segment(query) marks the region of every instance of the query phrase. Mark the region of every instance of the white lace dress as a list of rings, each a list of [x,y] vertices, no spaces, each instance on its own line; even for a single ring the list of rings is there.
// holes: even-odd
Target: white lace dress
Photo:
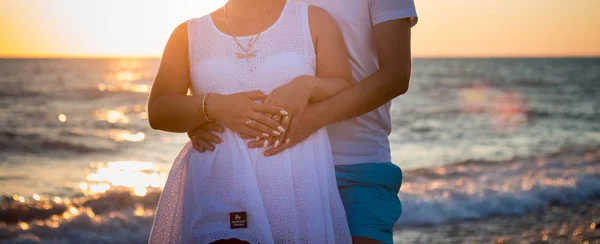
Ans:
[[[167,182],[160,199],[150,239],[150,243],[209,243],[217,240],[235,238],[255,243],[351,243],[345,214],[336,184],[329,140],[325,129],[321,129],[302,143],[273,157],[263,157],[264,149],[248,149],[246,141],[233,131],[227,130],[220,135],[224,142],[218,145],[214,152],[199,153],[189,143],[184,147],[172,166]],[[195,93],[211,93],[227,94],[255,90],[269,93],[300,75],[315,75],[316,61],[308,23],[308,4],[288,1],[279,19],[263,33],[255,46],[258,55],[248,62],[234,55],[240,51],[231,37],[217,29],[210,16],[189,20],[187,24],[188,28],[192,85]],[[247,228],[231,228],[232,220],[246,220]],[[230,213],[246,212],[246,218],[234,217]],[[252,37],[240,37],[240,42],[245,43]]]

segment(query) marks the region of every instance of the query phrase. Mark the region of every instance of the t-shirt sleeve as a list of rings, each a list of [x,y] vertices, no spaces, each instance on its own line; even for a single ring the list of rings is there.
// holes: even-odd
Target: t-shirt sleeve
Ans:
[[[392,20],[399,19],[409,18],[412,26],[414,26],[417,22],[418,18],[415,7],[414,0],[369,0],[369,5],[371,17],[372,24],[376,25],[380,23]]]

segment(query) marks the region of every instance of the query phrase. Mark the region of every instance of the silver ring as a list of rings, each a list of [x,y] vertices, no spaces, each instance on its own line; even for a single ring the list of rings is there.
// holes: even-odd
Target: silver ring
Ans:
[[[251,124],[252,120],[250,119],[248,119],[245,123],[246,126],[249,126]]]

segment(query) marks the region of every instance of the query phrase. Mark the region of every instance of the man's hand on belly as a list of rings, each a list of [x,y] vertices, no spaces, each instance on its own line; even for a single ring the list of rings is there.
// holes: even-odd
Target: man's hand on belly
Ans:
[[[215,150],[215,144],[220,144],[222,139],[212,132],[223,133],[224,131],[224,127],[214,122],[211,123],[206,123],[202,125],[187,133],[189,138],[192,142],[195,149],[200,152],[205,152],[206,150],[211,151]]]

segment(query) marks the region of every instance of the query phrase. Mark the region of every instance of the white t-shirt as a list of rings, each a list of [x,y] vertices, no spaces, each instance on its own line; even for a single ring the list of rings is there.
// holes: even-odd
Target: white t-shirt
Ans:
[[[369,76],[378,70],[378,60],[375,46],[372,35],[373,26],[390,20],[410,18],[412,25],[416,24],[417,18],[414,0],[295,0],[318,6],[329,12],[334,18],[340,27],[348,49],[354,79],[358,82]],[[359,117],[327,126],[331,142],[335,165],[343,165],[373,162],[391,162],[390,147],[388,137],[391,131],[390,101],[376,109]]]

